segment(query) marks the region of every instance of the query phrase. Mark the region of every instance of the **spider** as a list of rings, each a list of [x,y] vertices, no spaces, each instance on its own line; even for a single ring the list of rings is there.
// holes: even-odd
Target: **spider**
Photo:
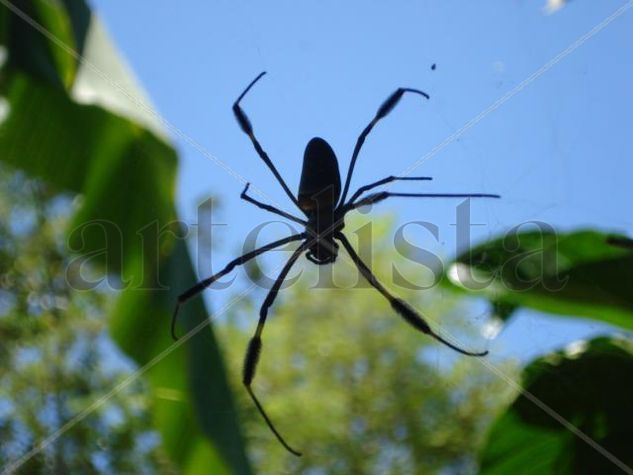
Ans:
[[[269,310],[275,299],[286,276],[301,254],[306,253],[306,258],[315,264],[322,265],[333,263],[337,258],[340,242],[364,278],[387,299],[396,313],[417,330],[430,336],[456,351],[469,356],[485,356],[488,352],[471,352],[458,347],[434,332],[419,312],[403,300],[392,295],[375,277],[370,269],[361,259],[343,233],[345,214],[360,207],[377,203],[391,197],[468,198],[499,198],[499,195],[478,193],[473,194],[399,193],[384,191],[368,194],[370,190],[394,181],[429,181],[432,177],[404,177],[390,176],[361,187],[346,201],[356,161],[365,140],[377,123],[391,112],[406,92],[416,94],[428,100],[430,95],[417,89],[400,88],[390,95],[379,108],[375,116],[359,135],[352,156],[341,196],[341,182],[337,159],[331,147],[324,139],[317,137],[310,140],[305,149],[298,195],[293,194],[255,136],[251,122],[241,107],[240,102],[250,90],[267,72],[261,72],[242,92],[233,105],[233,112],[241,129],[250,139],[257,153],[271,171],[290,199],[307,218],[300,218],[257,200],[248,195],[248,182],[241,194],[242,199],[260,208],[305,226],[305,231],[270,243],[247,253],[231,261],[219,272],[201,281],[180,295],[173,313],[171,328],[172,337],[176,340],[175,326],[180,306],[240,265],[268,251],[294,241],[302,241],[284,265],[261,306],[257,328],[249,343],[244,361],[242,382],[255,405],[268,426],[278,440],[288,451],[297,456],[302,455],[287,443],[277,430],[253,391],[251,387],[262,348],[262,334]]]

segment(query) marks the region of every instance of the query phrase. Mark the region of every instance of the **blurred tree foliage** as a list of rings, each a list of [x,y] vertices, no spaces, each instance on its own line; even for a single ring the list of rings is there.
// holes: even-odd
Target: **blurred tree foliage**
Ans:
[[[417,332],[394,314],[386,301],[360,277],[342,252],[332,271],[336,288],[315,288],[317,280],[328,283],[331,266],[317,268],[309,263],[301,271],[301,278],[282,292],[264,332],[262,356],[254,386],[269,414],[287,440],[305,454],[300,459],[287,453],[275,440],[240,384],[241,366],[247,342],[253,331],[262,294],[232,312],[232,319],[218,331],[223,340],[237,394],[242,395],[243,422],[250,440],[248,445],[254,466],[263,474],[299,473],[370,474],[475,473],[477,450],[493,417],[513,397],[512,390],[477,359],[461,356]],[[469,314],[454,296],[440,290],[413,291],[398,287],[396,292],[429,317],[430,323],[455,341],[467,340],[470,346],[485,345],[481,337],[466,338],[484,322],[466,318]],[[373,221],[372,266],[384,282],[392,282],[392,262],[407,280],[418,284],[427,279],[422,267],[397,255],[388,243],[387,231],[392,228],[393,220],[381,219]],[[363,229],[358,233],[367,235],[368,225],[357,222],[345,229]],[[515,375],[513,363],[501,363],[507,373]]]
[[[0,170],[0,326],[0,460],[5,467],[69,422],[81,408],[87,407],[100,395],[106,394],[130,374],[134,367],[116,350],[107,333],[107,320],[103,317],[113,301],[113,293],[106,291],[76,291],[69,285],[66,272],[70,257],[66,249],[64,232],[72,207],[69,196],[54,195],[43,182],[26,179],[23,174],[7,171],[3,165]],[[158,435],[151,426],[147,384],[137,379],[99,409],[71,427],[22,466],[21,473],[170,473],[172,469],[160,446]]]
[[[200,299],[183,309],[178,325],[182,333],[201,325],[185,344],[175,345],[169,335],[169,321],[178,293],[194,284],[196,277],[186,245],[181,236],[174,200],[178,155],[169,142],[167,131],[101,25],[84,0],[61,1],[25,0],[0,4],[0,160],[54,190],[67,192],[77,206],[67,208],[66,240],[36,242],[28,253],[18,249],[15,254],[55,262],[55,273],[64,268],[67,248],[71,250],[101,276],[109,278],[120,288],[116,300],[98,315],[109,324],[109,333],[119,349],[133,359],[148,386],[137,386],[151,401],[151,420],[171,461],[184,473],[251,473],[247,460],[220,352],[208,323],[208,312]],[[86,326],[95,325],[96,314],[68,304],[68,318],[52,317],[41,321],[68,322],[69,327],[47,323],[43,332],[61,349],[54,356],[75,345],[68,339]],[[84,378],[98,378],[84,365],[85,375],[73,367],[75,379],[59,384],[70,394],[85,394],[83,399],[76,397],[67,404],[67,415],[89,416],[94,406],[83,387]],[[58,426],[54,424],[23,438],[19,447],[13,445],[9,469],[20,469],[21,455],[35,449]],[[25,258],[18,258],[16,271],[27,283],[49,271],[49,266],[24,267]],[[39,345],[19,333],[20,346],[40,353]],[[5,202],[16,223],[24,222],[11,199]],[[115,396],[117,390],[103,380],[100,395]],[[101,432],[97,430],[84,436],[98,444]],[[124,415],[125,424],[133,424],[134,412]],[[91,351],[98,349],[97,340],[86,341]],[[28,241],[19,236],[14,246],[26,245]],[[64,285],[56,273],[52,274],[57,286]],[[55,340],[52,330],[59,331],[61,340]],[[131,449],[136,442],[124,443]]]

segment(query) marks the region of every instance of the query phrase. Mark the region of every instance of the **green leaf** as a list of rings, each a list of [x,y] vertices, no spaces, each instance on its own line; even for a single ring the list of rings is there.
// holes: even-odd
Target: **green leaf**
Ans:
[[[54,2],[41,0],[36,0],[31,2],[33,9],[33,17],[37,21],[49,32],[62,42],[75,50],[79,49],[76,43],[73,27],[70,16],[62,4]],[[46,44],[49,55],[64,87],[68,89],[72,86],[77,69],[78,64],[75,58],[62,49],[57,45],[47,42]]]
[[[30,74],[45,80],[58,87],[69,90],[74,80],[77,70],[77,59],[40,33],[34,34],[34,28],[39,28],[71,50],[78,50],[83,40],[80,29],[76,30],[79,36],[75,36],[74,26],[80,26],[76,21],[74,25],[61,2],[54,2],[43,0],[30,0],[12,4],[10,9],[4,5],[0,8],[10,15],[7,28],[7,35],[6,40],[9,51],[9,62],[13,67],[26,71]]]
[[[530,307],[543,311],[572,316],[585,316],[633,330],[633,254],[627,249],[612,244],[613,236],[594,231],[579,231],[567,234],[560,234],[549,231],[512,234],[478,246],[457,258],[455,263],[449,268],[448,278],[443,281],[454,288],[478,292],[498,304]]]
[[[599,337],[589,342],[583,342],[539,359],[529,365],[523,372],[523,388],[588,436],[592,441],[629,466],[633,466],[633,454],[630,450],[630,442],[633,438],[633,407],[630,403],[630,397],[633,392],[633,347],[630,342]],[[574,434],[521,394],[493,426],[481,456],[481,474],[520,473],[620,473],[620,469],[600,451]]]
[[[95,19],[83,1],[60,2],[36,1],[19,4],[64,44],[88,55],[86,64],[107,66],[107,81],[81,63],[5,8],[0,5],[0,38],[10,51],[0,91],[9,104],[9,115],[0,125],[0,159],[57,188],[78,194],[81,204],[68,231],[69,247],[82,258],[102,270],[110,282],[121,284],[122,290],[110,316],[111,332],[117,344],[141,366],[152,386],[154,418],[166,449],[185,473],[250,473],[221,354],[210,326],[205,327],[181,345],[173,348],[168,325],[178,292],[194,284],[196,277],[183,239],[179,238],[174,200],[177,157],[173,147],[165,141],[154,116],[131,98],[146,102]],[[183,308],[180,333],[208,321],[208,312],[199,298]],[[112,84],[124,84],[125,94],[121,94]]]

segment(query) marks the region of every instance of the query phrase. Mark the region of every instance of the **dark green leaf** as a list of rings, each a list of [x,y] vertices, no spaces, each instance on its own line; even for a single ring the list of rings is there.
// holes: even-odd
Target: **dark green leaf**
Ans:
[[[629,466],[633,466],[633,454],[630,450],[630,442],[633,438],[633,405],[629,402],[633,389],[633,347],[630,342],[602,338],[598,338],[536,360],[525,369],[523,376],[523,388],[589,437],[592,441]],[[620,469],[600,451],[573,433],[524,396],[520,395],[505,414],[498,419],[489,434],[488,441],[482,455],[481,467],[484,474],[522,473],[621,473]]]
[[[477,246],[469,252],[459,256],[448,274],[453,287],[477,291],[493,301],[513,306],[525,306],[548,312],[572,316],[586,316],[631,329],[633,324],[633,253],[625,249],[609,244],[610,235],[594,231],[580,231],[567,234],[560,234],[553,232],[530,232],[514,234]]]

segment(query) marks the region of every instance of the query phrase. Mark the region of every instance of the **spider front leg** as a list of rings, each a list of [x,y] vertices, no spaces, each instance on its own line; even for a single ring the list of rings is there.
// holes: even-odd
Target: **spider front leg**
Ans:
[[[291,191],[265,151],[264,150],[255,136],[251,122],[246,114],[240,106],[240,102],[257,81],[266,74],[266,72],[262,72],[252,81],[240,95],[233,105],[233,111],[237,121],[242,131],[248,135],[257,153],[271,171],[286,193],[295,205],[299,208],[299,204],[297,199]]]
[[[180,307],[187,301],[200,293],[215,282],[233,270],[236,266],[241,265],[263,253],[288,243],[304,239],[306,236],[304,232],[275,241],[245,254],[228,263],[223,270],[199,282],[178,296],[178,300],[174,309],[171,322],[171,334],[173,339],[177,340],[178,338],[175,332],[175,328]]]
[[[351,204],[364,193],[372,189],[385,184],[390,183],[394,181],[431,181],[433,177],[402,177],[390,176],[385,178],[364,186],[360,187],[352,196],[347,204]]]
[[[382,191],[382,192],[374,193],[356,202],[351,202],[343,207],[347,212],[357,208],[368,205],[375,204],[391,197],[425,198],[500,198],[500,195],[496,194],[477,193],[467,194],[428,193],[399,193]]]
[[[261,335],[267,318],[268,310],[273,303],[286,276],[298,258],[308,247],[305,241],[291,256],[283,268],[270,290],[260,310],[260,316],[256,331],[249,343],[244,362],[243,371],[243,384],[266,423],[278,440],[288,451],[297,456],[301,456],[301,453],[292,448],[288,444],[277,430],[252,390],[251,385],[254,378],[262,347]]]
[[[260,208],[270,212],[276,214],[303,225],[304,227],[307,223],[305,220],[301,219],[270,205],[261,202],[251,197],[247,193],[250,183],[247,183],[245,187],[240,196],[244,200]]]
[[[344,188],[340,202],[341,204],[345,203],[346,197],[348,192],[356,161],[366,138],[378,122],[389,114],[398,103],[406,91],[407,92],[417,94],[429,100],[429,95],[422,91],[410,88],[399,88],[387,98],[383,104],[379,108],[375,116],[360,134],[357,140],[347,174]]]
[[[354,263],[366,280],[388,300],[395,311],[407,322],[416,329],[431,336],[442,343],[456,351],[465,355],[472,356],[485,356],[489,351],[479,352],[472,352],[462,349],[451,343],[433,331],[423,317],[407,303],[403,300],[394,296],[378,281],[369,268],[361,259],[355,251],[347,239],[342,233],[338,233],[336,237],[344,246]]]

